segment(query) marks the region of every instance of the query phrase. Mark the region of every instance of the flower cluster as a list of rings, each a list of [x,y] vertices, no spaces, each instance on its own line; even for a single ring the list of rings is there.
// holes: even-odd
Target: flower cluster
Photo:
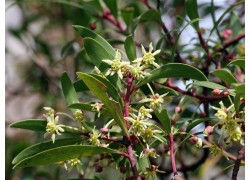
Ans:
[[[217,124],[219,124],[223,127],[221,129],[224,134],[226,142],[225,140],[225,142],[226,144],[231,145],[233,141],[235,142],[239,142],[242,144],[244,144],[242,137],[244,134],[242,131],[241,126],[242,125],[237,122],[241,122],[241,120],[236,118],[235,117],[235,110],[234,105],[229,106],[231,107],[226,108],[223,103],[222,101],[218,104],[220,104],[220,108],[214,107],[212,108],[218,111],[217,112],[215,115],[221,121]]]
[[[153,47],[151,42],[149,46],[149,50],[147,53],[146,51],[143,45],[142,45],[141,49],[142,49],[143,56],[132,61],[132,64],[129,62],[122,61],[121,54],[117,49],[115,56],[115,58],[113,60],[105,59],[102,61],[110,65],[110,69],[105,73],[105,76],[111,75],[111,76],[117,73],[120,78],[123,79],[124,75],[128,72],[136,79],[139,80],[145,76],[150,75],[149,73],[145,71],[147,69],[152,67],[152,66],[157,68],[160,67],[155,61],[155,56],[160,53],[160,50],[153,52]],[[101,73],[96,67],[95,69],[98,74],[100,74]]]
[[[64,132],[63,125],[58,124],[59,117],[57,116],[55,116],[54,109],[53,109],[49,107],[44,107],[44,109],[48,112],[44,114],[44,116],[47,120],[46,133],[45,132],[44,137],[46,137],[50,134],[51,134],[51,138],[53,143],[55,142],[55,135],[58,134],[56,135],[61,135],[61,132]]]

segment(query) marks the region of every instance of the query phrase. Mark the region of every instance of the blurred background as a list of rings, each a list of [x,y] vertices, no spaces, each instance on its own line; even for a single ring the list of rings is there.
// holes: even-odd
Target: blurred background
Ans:
[[[61,90],[59,80],[62,72],[66,70],[74,82],[76,79],[75,71],[89,71],[93,66],[91,62],[86,57],[81,48],[82,43],[82,38],[75,33],[72,25],[80,25],[94,29],[99,34],[103,36],[116,48],[123,48],[122,44],[126,36],[119,32],[117,28],[105,20],[95,17],[91,13],[91,9],[85,10],[84,4],[96,8],[101,11],[106,8],[105,6],[99,7],[96,0],[84,1],[77,0],[71,1],[35,0],[6,0],[5,12],[6,14],[5,24],[6,37],[5,41],[6,47],[6,74],[5,78],[6,84],[6,95],[5,99],[6,105],[6,179],[10,180],[55,179],[63,179],[76,177],[73,170],[69,175],[63,168],[58,168],[53,165],[12,170],[12,166],[11,161],[20,151],[29,146],[43,140],[43,134],[35,133],[29,131],[7,128],[10,124],[16,121],[24,119],[37,119],[42,118],[43,110],[44,105],[52,107],[58,111],[65,111],[66,107]],[[175,21],[173,17],[177,15],[184,15],[184,0],[174,0],[170,1],[160,1],[164,9],[162,19],[170,29],[183,27],[182,23]],[[146,45],[152,41],[155,45],[161,37],[161,29],[153,24],[138,25],[135,35],[136,41]],[[209,7],[211,0],[197,0],[201,6],[200,13],[203,19],[201,26],[205,31],[205,36],[210,33],[205,29],[211,29],[212,22]],[[179,41],[180,47],[184,48],[186,44],[194,44],[196,35],[191,26],[185,29],[181,36]],[[217,8],[216,15],[216,19],[231,5],[237,1],[230,0],[213,0]],[[204,179],[229,179],[231,172],[215,177],[221,169],[209,164],[209,172]],[[240,30],[244,29],[245,19],[244,10],[244,6],[237,9],[232,16],[235,16]],[[129,1],[129,6],[135,8],[133,17],[137,16],[147,9],[142,3],[136,1]],[[100,175],[105,179],[120,179],[118,173],[112,168],[106,173]],[[244,179],[244,169],[241,168],[239,179]],[[121,7],[128,3],[125,1],[119,1],[119,6]],[[228,26],[228,20],[225,19],[223,26]],[[188,58],[188,52],[183,56]],[[167,44],[162,45],[167,49]],[[152,1],[153,6],[156,1]],[[125,27],[124,22],[121,26]]]

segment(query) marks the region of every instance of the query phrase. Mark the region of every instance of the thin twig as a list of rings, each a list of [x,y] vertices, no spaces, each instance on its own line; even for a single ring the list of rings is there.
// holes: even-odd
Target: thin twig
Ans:
[[[239,151],[237,157],[236,162],[235,160],[235,164],[234,166],[231,180],[237,180],[237,178],[241,162],[241,160],[243,160],[245,156],[245,147],[243,146]]]

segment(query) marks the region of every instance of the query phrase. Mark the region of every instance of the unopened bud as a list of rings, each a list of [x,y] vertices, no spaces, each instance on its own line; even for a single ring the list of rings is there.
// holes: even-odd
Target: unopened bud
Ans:
[[[208,136],[212,134],[214,130],[215,129],[211,126],[207,126],[204,131],[204,136]]]
[[[221,95],[228,96],[230,94],[228,90],[226,89],[222,91],[221,94]]]
[[[94,23],[92,23],[89,25],[91,30],[95,30],[96,28],[96,24]]]
[[[175,113],[178,114],[182,112],[182,110],[180,106],[175,106]]]
[[[95,171],[98,172],[102,172],[103,171],[103,167],[102,167],[98,165],[95,167]]]
[[[221,92],[221,90],[217,88],[213,90],[212,93],[213,94],[219,96]]]
[[[192,144],[196,144],[198,142],[198,138],[199,137],[195,136],[191,138],[190,137],[190,141]]]
[[[229,38],[232,34],[233,33],[231,29],[224,29],[226,30],[222,31],[221,36],[224,40]]]
[[[201,148],[202,146],[202,139],[200,138],[198,138],[198,140],[196,144],[195,145],[196,147]]]
[[[120,169],[121,174],[122,173],[126,173],[127,169],[125,166],[121,166]]]
[[[245,99],[244,98],[240,98],[240,101],[241,103],[245,103]]]
[[[109,133],[109,129],[107,128],[100,128],[100,132],[102,132],[104,134],[108,134]]]
[[[202,118],[206,117],[206,113],[205,112],[201,112],[200,115],[201,119]]]

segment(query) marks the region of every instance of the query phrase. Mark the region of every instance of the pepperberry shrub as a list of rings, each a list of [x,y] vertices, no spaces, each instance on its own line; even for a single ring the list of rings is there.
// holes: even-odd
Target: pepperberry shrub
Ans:
[[[61,85],[65,100],[71,113],[58,112],[51,107],[44,107],[44,119],[28,119],[11,124],[10,127],[26,129],[36,131],[44,131],[44,137],[52,139],[35,145],[20,152],[13,160],[14,168],[43,165],[53,163],[64,168],[68,171],[75,167],[82,178],[85,174],[85,168],[81,160],[84,157],[102,155],[95,162],[97,172],[101,172],[103,168],[109,165],[120,171],[122,179],[155,179],[163,174],[172,174],[173,179],[181,179],[177,172],[181,172],[187,177],[187,172],[200,167],[210,155],[225,158],[232,163],[227,168],[234,167],[232,177],[236,178],[240,165],[244,165],[244,143],[245,127],[244,118],[245,110],[244,103],[245,85],[243,80],[238,77],[244,75],[244,53],[239,49],[235,51],[227,48],[238,42],[245,36],[240,34],[228,41],[233,32],[229,29],[217,34],[221,39],[222,45],[215,44],[212,48],[203,38],[202,30],[199,26],[199,17],[196,0],[187,0],[185,5],[187,14],[190,18],[185,27],[191,25],[197,31],[199,45],[203,50],[202,55],[186,60],[182,58],[177,45],[177,41],[182,31],[175,37],[171,35],[168,29],[161,19],[160,9],[154,10],[147,1],[141,1],[150,9],[136,18],[132,29],[132,33],[136,25],[145,21],[152,20],[159,24],[168,40],[171,53],[169,57],[165,49],[161,49],[162,38],[154,48],[151,42],[144,46],[135,41],[133,35],[128,35],[124,42],[124,49],[115,49],[102,37],[94,32],[96,25],[92,23],[90,29],[77,25],[73,26],[77,33],[84,38],[84,57],[89,59],[95,65],[90,72],[76,72],[79,80],[72,82],[65,71],[61,76]],[[115,25],[122,33],[127,34],[130,30],[125,31],[117,19],[116,5],[105,2],[111,12],[104,12],[102,17]],[[84,92],[86,96],[91,96],[92,102],[84,102],[79,100],[77,92]],[[158,162],[163,159],[170,159],[170,168],[165,168]],[[182,80],[186,86],[185,91],[178,87],[172,81]],[[232,147],[236,147],[240,150],[233,155],[227,151]],[[63,117],[74,123],[64,124],[59,120]],[[194,160],[193,164],[189,165],[185,163],[185,158]],[[215,22],[214,29],[218,30],[220,19]],[[124,20],[128,27],[130,26],[127,16]],[[197,150],[200,157],[194,155]],[[191,157],[182,157],[186,154]],[[239,2],[235,6],[239,5],[243,2]],[[102,163],[106,159],[108,163]]]

